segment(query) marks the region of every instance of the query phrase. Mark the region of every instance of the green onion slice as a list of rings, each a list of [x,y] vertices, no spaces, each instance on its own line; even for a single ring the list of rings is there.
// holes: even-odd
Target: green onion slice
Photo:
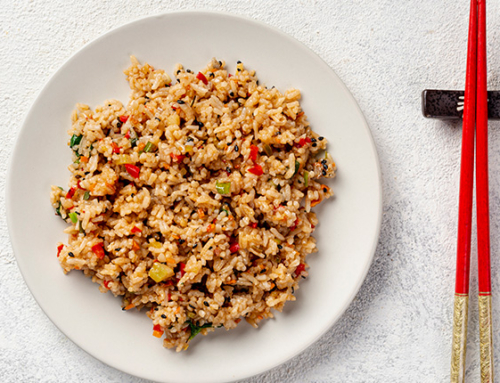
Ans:
[[[143,150],[143,151],[147,153],[151,151],[152,151],[153,147],[153,144],[149,141],[148,141]]]
[[[85,191],[83,198],[84,200],[88,200],[90,196],[90,192],[89,191]]]
[[[300,167],[300,164],[296,159],[295,164],[295,171],[293,175],[294,176],[296,175]]]
[[[264,150],[267,155],[270,156],[272,155],[272,151],[271,147],[267,144],[264,145]]]
[[[307,188],[309,184],[309,173],[310,172],[306,171],[304,173],[304,186]]]
[[[216,181],[216,190],[219,194],[224,195],[230,194],[231,182],[219,183],[219,181]]]
[[[83,135],[80,135],[78,136],[74,134],[73,135],[70,140],[70,148],[73,148],[73,146],[78,145],[79,145],[83,137]]]
[[[76,224],[78,221],[78,217],[76,213],[75,212],[71,212],[70,214],[69,212],[69,216],[72,222],[72,223]]]

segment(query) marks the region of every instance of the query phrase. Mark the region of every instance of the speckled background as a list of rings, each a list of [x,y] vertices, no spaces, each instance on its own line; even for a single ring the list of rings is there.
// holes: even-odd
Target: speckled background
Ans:
[[[60,65],[86,43],[115,27],[144,16],[175,10],[218,10],[246,16],[273,25],[304,43],[326,61],[352,91],[369,123],[379,152],[384,183],[384,209],[381,235],[375,258],[365,282],[351,306],[335,326],[312,347],[280,367],[244,382],[250,383],[273,382],[397,382],[414,383],[447,381],[449,373],[452,304],[454,280],[461,124],[423,119],[420,108],[420,92],[426,88],[458,89],[464,86],[468,9],[468,1],[446,0],[395,1],[391,0],[275,1],[188,0],[184,1],[107,1],[103,0],[55,1],[0,0],[0,128],[1,132],[0,161],[0,291],[0,382],[146,382],[109,367],[89,356],[58,331],[37,305],[23,281],[10,246],[5,217],[5,175],[16,135],[35,96]],[[490,123],[490,168],[493,287],[495,294],[499,291],[500,159],[500,123]],[[488,12],[489,89],[500,89],[500,2],[490,0]],[[467,381],[479,381],[477,299],[473,296],[471,301],[467,363]],[[496,295],[493,299],[495,329],[500,325],[500,302]],[[475,242],[473,248],[472,291],[476,292]],[[495,331],[496,349],[500,344],[499,332]]]

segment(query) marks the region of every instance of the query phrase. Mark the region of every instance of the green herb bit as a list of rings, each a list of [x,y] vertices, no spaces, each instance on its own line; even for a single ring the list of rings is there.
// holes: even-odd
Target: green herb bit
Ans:
[[[148,152],[152,151],[154,145],[149,141],[148,141],[143,150],[143,152],[149,153]]]
[[[73,146],[79,145],[83,137],[83,135],[80,135],[78,136],[74,134],[73,135],[70,140],[70,148],[73,148]]]
[[[266,144],[264,146],[264,150],[267,155],[270,156],[272,155],[272,147],[271,149],[270,145]]]
[[[78,217],[76,213],[74,212],[70,212],[69,214],[70,220],[71,218],[72,223],[76,224],[78,221]]]
[[[60,201],[59,200],[59,204],[56,210],[56,214],[60,216],[62,219],[61,208],[62,206]]]
[[[304,186],[307,188],[309,184],[309,173],[310,172],[306,171],[304,173]]]
[[[219,181],[216,181],[216,190],[219,194],[223,195],[227,195],[230,194],[231,182],[219,183]]]
[[[82,221],[79,221],[79,231],[80,233],[85,234],[85,232],[82,226]]]
[[[300,167],[300,165],[299,161],[296,160],[295,163],[295,171],[293,175],[294,176],[296,175]]]
[[[83,198],[84,200],[88,200],[90,197],[90,193],[89,191],[85,191]]]
[[[213,327],[211,323],[207,323],[201,326],[199,326],[193,323],[190,318],[190,320],[188,320],[189,326],[190,326],[191,334],[188,340],[189,341],[199,334],[201,330],[205,328],[209,328]]]

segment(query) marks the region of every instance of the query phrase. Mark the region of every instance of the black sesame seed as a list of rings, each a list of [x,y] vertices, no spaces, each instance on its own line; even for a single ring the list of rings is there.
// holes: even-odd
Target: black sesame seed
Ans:
[[[122,128],[120,127],[124,124],[120,121],[117,122],[117,127],[120,128]]]
[[[159,309],[157,306],[154,310],[154,311],[158,311]]]
[[[189,304],[189,308],[190,306],[192,309],[196,309],[194,308],[196,307],[191,304]]]
[[[147,100],[149,100],[151,99],[147,96],[145,96],[146,101]]]
[[[292,294],[294,294],[294,287],[292,287]]]
[[[161,122],[161,119],[157,117],[154,118],[158,121]]]
[[[214,73],[212,71],[211,73],[210,71],[209,76],[214,77]]]
[[[281,186],[279,183],[277,186],[277,191],[280,192],[282,187]]]
[[[329,190],[325,187],[324,186],[323,190],[325,193]]]
[[[187,73],[191,73],[191,70],[189,69],[186,70]]]
[[[317,143],[312,143],[312,147],[317,147]]]
[[[230,146],[231,144],[231,142],[229,142],[228,141],[227,146]]]
[[[327,161],[328,160],[324,159],[321,161],[321,165],[322,163],[323,165],[327,163]]]
[[[194,248],[192,249],[196,248],[198,244],[194,244],[192,248]]]
[[[119,252],[121,249],[122,248],[116,248],[115,251]]]
[[[178,78],[177,77],[177,82],[180,83],[180,79]]]
[[[184,104],[186,103],[182,100],[178,100],[177,103],[180,104]]]
[[[229,94],[231,97],[234,97],[234,92],[232,91],[230,91]]]
[[[70,253],[69,251],[68,256],[73,257],[74,257],[74,255],[71,251]]]
[[[259,81],[257,79],[256,84],[257,85],[259,85]]]
[[[313,143],[317,141],[316,138],[311,138],[311,142],[313,142]]]
[[[324,140],[324,137],[320,136],[321,137],[318,137],[319,142],[320,141]]]
[[[323,167],[326,171],[328,169],[328,165],[325,163],[324,162]]]
[[[162,318],[166,319],[166,315],[164,314],[161,315]]]
[[[234,149],[236,153],[237,151],[238,153],[239,149],[238,144],[237,146],[236,144]]]
[[[179,238],[178,243],[182,245],[185,241],[184,239],[180,239]]]
[[[241,60],[240,62],[238,59],[237,64],[241,64]]]
[[[206,301],[202,302],[204,303],[204,305],[208,307],[209,305],[210,304]]]
[[[325,175],[327,174],[325,170],[323,170],[322,173],[323,176],[327,176]]]
[[[241,71],[241,69],[239,68],[237,68],[237,71]]]
[[[222,62],[220,61],[219,60],[219,65],[222,66]]]
[[[228,167],[227,166],[226,171],[227,173],[231,173],[231,169]]]
[[[278,246],[278,250],[279,248],[280,250],[284,248],[283,247],[280,243]]]
[[[175,73],[178,75],[181,71],[182,70],[179,70]]]

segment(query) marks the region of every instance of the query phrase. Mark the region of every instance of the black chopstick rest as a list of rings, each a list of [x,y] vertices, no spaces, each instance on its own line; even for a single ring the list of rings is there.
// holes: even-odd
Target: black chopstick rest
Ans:
[[[425,118],[433,118],[445,120],[454,120],[461,119],[463,115],[463,101],[464,91],[426,89],[422,93],[422,112]],[[500,120],[500,91],[488,91],[488,118],[492,120]],[[462,108],[459,108],[461,104]]]

